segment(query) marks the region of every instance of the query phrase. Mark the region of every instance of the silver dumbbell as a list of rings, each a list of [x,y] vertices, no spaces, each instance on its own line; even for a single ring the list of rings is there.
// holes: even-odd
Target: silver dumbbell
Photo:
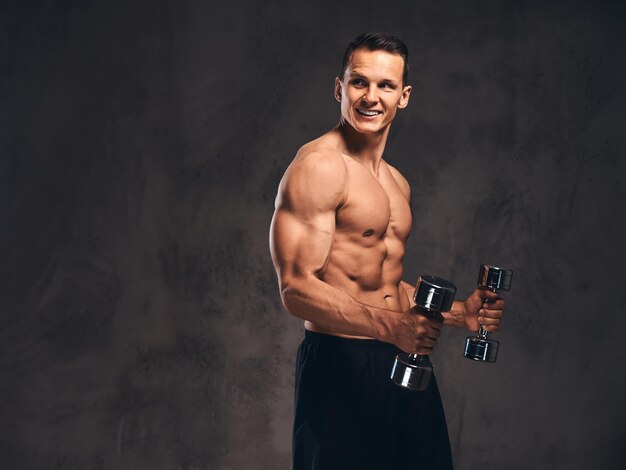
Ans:
[[[456,286],[448,281],[434,276],[422,275],[417,282],[414,295],[414,300],[420,313],[430,317],[441,317],[441,312],[445,312],[451,309],[456,291]],[[427,355],[400,353],[396,357],[391,374],[392,381],[397,385],[408,389],[421,391],[427,388],[432,372],[432,364]]]
[[[477,336],[467,336],[465,344],[464,357],[477,361],[484,362],[496,362],[499,346],[499,342],[490,338],[490,333],[481,326]],[[486,289],[496,293],[499,291],[506,291],[510,290],[513,271],[490,265],[481,265],[478,277],[478,287],[482,289]]]

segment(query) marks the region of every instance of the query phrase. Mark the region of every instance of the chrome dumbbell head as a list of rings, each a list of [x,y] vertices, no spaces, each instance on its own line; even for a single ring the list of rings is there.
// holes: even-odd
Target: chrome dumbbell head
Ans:
[[[478,287],[486,288],[493,291],[509,291],[511,287],[511,283],[513,274],[513,271],[490,265],[481,265],[478,276],[478,282],[477,280]]]
[[[452,306],[456,292],[456,286],[450,282],[444,279],[429,275],[423,275],[418,279],[414,295],[414,300],[419,309],[428,312],[435,312],[439,313],[449,311]]]

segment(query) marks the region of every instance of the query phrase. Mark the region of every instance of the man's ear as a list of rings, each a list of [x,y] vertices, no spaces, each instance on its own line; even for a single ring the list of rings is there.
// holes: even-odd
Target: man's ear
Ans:
[[[408,85],[404,87],[402,91],[402,95],[399,103],[398,106],[399,109],[403,109],[406,108],[409,102],[410,94],[412,90],[411,86]]]
[[[342,85],[341,80],[337,77],[335,78],[334,95],[335,99],[339,102],[341,102],[342,96]]]

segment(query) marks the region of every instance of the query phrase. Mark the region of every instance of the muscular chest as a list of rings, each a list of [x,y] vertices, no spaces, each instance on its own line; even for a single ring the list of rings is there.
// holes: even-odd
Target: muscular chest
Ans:
[[[349,166],[348,179],[349,188],[346,202],[337,214],[337,224],[336,229],[361,240],[366,244],[370,239],[373,244],[387,235],[404,241],[408,236],[411,228],[412,218],[409,204],[393,177],[386,168],[381,170],[378,177],[374,176],[371,172],[356,162]]]

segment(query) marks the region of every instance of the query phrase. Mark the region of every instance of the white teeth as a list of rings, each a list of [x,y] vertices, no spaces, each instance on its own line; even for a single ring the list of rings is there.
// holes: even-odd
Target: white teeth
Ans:
[[[380,112],[376,111],[364,110],[358,109],[357,111],[362,114],[368,116],[374,116],[380,114]]]

